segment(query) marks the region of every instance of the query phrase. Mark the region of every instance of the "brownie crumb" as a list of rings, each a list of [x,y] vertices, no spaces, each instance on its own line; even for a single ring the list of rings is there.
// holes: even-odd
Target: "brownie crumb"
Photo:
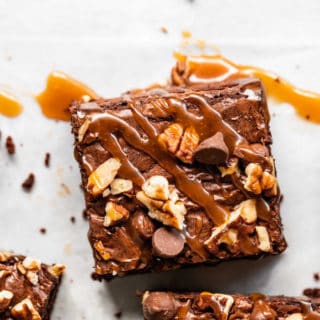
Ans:
[[[122,317],[122,313],[120,310],[118,313],[117,311],[114,315],[116,318],[120,319]]]
[[[42,234],[46,234],[47,231],[46,228],[43,227],[39,229],[39,232]]]
[[[6,147],[8,154],[12,155],[15,154],[15,145],[13,140],[11,136],[8,136],[6,139]]]
[[[313,277],[315,281],[319,281],[320,279],[320,274],[319,273],[315,273],[314,272]]]
[[[303,290],[303,294],[308,297],[311,298],[320,298],[320,288],[307,288]]]
[[[70,219],[71,223],[75,223],[76,222],[76,218],[73,216],[71,216]]]
[[[168,32],[168,29],[166,27],[162,26],[161,28],[161,32],[165,34],[169,33]]]
[[[26,179],[22,184],[22,188],[26,191],[30,191],[31,190],[33,186],[35,181],[35,177],[33,173],[30,173],[28,177]]]
[[[45,158],[44,163],[47,168],[50,167],[50,163],[51,157],[50,153],[47,152],[45,155]]]

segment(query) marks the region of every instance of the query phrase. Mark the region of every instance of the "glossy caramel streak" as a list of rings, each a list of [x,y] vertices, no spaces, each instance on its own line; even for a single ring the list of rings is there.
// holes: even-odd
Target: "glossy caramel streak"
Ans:
[[[173,69],[172,76],[173,83],[179,85],[184,84],[188,86],[201,83],[207,83],[220,81],[231,80],[248,77],[257,77],[261,79],[264,84],[268,95],[280,103],[288,103],[292,105],[300,116],[316,123],[320,123],[320,94],[306,90],[300,89],[277,75],[277,74],[255,66],[237,64],[219,54],[215,55],[209,55],[187,56],[175,51],[175,57],[178,62],[177,67]]]
[[[37,101],[40,105],[42,112],[46,117],[57,120],[69,121],[70,119],[69,106],[71,102],[76,100],[79,101],[83,99],[89,100],[98,98],[98,95],[94,91],[84,84],[62,72],[55,71],[49,74],[47,81],[45,90],[39,94],[35,97]]]
[[[22,113],[23,109],[22,105],[17,98],[12,95],[6,91],[4,90],[0,90],[0,114],[4,115],[8,117],[16,117],[20,115]]]

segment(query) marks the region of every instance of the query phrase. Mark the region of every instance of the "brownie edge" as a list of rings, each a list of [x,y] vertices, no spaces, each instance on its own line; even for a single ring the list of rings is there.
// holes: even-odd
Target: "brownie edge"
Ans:
[[[205,292],[197,293],[150,292],[146,291],[143,296],[142,302],[144,318],[147,320],[183,320],[187,319],[200,320],[207,320],[211,319],[222,320],[249,320],[269,320],[284,319],[291,320],[304,320],[302,319],[313,320],[320,319],[320,304],[312,304],[309,299],[280,296],[265,296],[261,294],[244,295],[238,294],[229,295],[225,294]]]
[[[0,320],[49,320],[63,272],[66,266],[59,264],[49,265],[41,263],[39,260],[28,257],[17,255],[4,251],[0,251]]]

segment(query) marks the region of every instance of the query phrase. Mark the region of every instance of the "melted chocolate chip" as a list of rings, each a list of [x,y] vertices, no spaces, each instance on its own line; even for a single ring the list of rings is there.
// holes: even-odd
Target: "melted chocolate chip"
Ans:
[[[153,250],[154,254],[160,257],[167,258],[172,258],[180,254],[184,247],[184,240],[180,233],[176,230],[162,227],[157,229],[152,238],[152,242]]]
[[[143,304],[143,310],[146,320],[168,320],[173,319],[176,313],[176,309],[175,305],[174,300],[170,293],[158,292],[153,292],[148,295]]]
[[[215,135],[202,141],[195,151],[195,159],[200,163],[217,165],[225,162],[228,158],[229,154],[229,150],[226,144],[225,144],[223,135],[221,132],[217,132]]]

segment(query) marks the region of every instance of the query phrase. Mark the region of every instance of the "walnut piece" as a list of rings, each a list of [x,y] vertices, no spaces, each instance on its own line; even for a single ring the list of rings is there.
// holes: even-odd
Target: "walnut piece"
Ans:
[[[235,209],[240,211],[240,216],[241,216],[245,222],[249,224],[255,222],[257,219],[256,200],[257,199],[249,199],[240,203]]]
[[[245,181],[244,188],[249,191],[257,195],[261,194],[265,190],[269,196],[277,195],[277,180],[275,176],[267,171],[263,171],[262,167],[258,164],[254,163],[251,163],[246,167],[245,172],[247,177]]]
[[[38,284],[39,280],[38,274],[36,272],[32,271],[27,271],[26,276],[26,277],[33,286],[34,284],[34,286]]]
[[[110,185],[112,195],[116,195],[122,193],[130,191],[133,187],[133,182],[130,180],[126,179],[122,179],[118,178],[113,180]]]
[[[13,255],[12,253],[4,251],[0,252],[0,262],[5,262],[9,260]]]
[[[108,227],[113,225],[120,221],[122,221],[129,218],[129,213],[127,209],[122,206],[110,201],[108,203],[107,201],[106,208],[105,207],[106,214],[104,220],[104,226]]]
[[[172,186],[169,185],[168,181],[165,177],[161,176],[154,176],[150,178],[143,184],[142,189],[144,191],[139,191],[136,195],[136,197],[143,205],[147,207],[149,211],[148,214],[150,217],[159,221],[165,225],[171,226],[180,230],[183,228],[184,217],[186,213],[186,209],[183,203],[179,199],[176,189]]]
[[[60,264],[56,264],[51,266],[48,268],[48,270],[52,275],[56,277],[60,277],[64,272],[66,267],[64,266],[66,265]]]
[[[103,163],[94,171],[89,175],[87,186],[87,190],[92,194],[94,195],[98,195],[102,193],[111,183],[114,179],[117,174],[119,169],[120,169],[121,163],[119,159],[115,158],[110,158]]]
[[[15,319],[20,320],[27,320],[25,319],[32,320],[41,320],[41,316],[35,308],[32,302],[29,298],[26,298],[19,303],[14,306],[11,310],[11,314]]]
[[[287,318],[286,316],[285,320],[303,320],[304,318],[302,314],[300,313],[294,313],[292,314],[290,314]]]
[[[41,268],[41,262],[39,260],[31,258],[32,257],[27,257],[23,260],[22,264],[25,269],[35,271],[39,271]]]
[[[13,293],[7,290],[1,290],[0,293],[0,312],[3,312],[9,307],[14,295],[13,294]]]
[[[100,241],[98,241],[94,243],[94,247],[102,258],[106,261],[110,259],[111,257],[110,253],[106,251],[106,250],[102,242],[102,241],[98,240]]]
[[[223,320],[227,320],[229,315],[230,310],[232,307],[234,303],[234,299],[232,296],[223,294],[217,294],[219,293],[214,294],[209,292],[201,292],[200,297],[200,299],[206,296],[210,296],[211,300],[214,302],[218,303],[218,304],[222,310],[222,315],[221,319]]]
[[[238,230],[233,228],[230,228],[226,233],[222,234],[222,235],[218,241],[219,244],[223,243],[226,244],[231,247],[237,242],[238,238]]]
[[[183,135],[180,145],[179,149],[176,153],[177,158],[179,158],[182,162],[187,163],[192,163],[193,161],[193,156],[196,149],[199,143],[199,136],[195,129],[192,127],[187,127]]]
[[[90,120],[88,119],[86,119],[83,123],[79,129],[78,134],[78,141],[81,142],[82,142],[83,139],[87,130],[88,130],[90,124]]]
[[[158,138],[158,141],[161,146],[169,152],[173,154],[182,161],[186,163],[192,163],[194,153],[199,143],[199,136],[195,129],[191,126],[184,129],[182,125],[177,123],[173,123],[160,134]]]
[[[262,226],[257,226],[255,227],[258,237],[259,243],[258,248],[262,251],[266,252],[270,252],[271,250],[271,246],[269,238],[269,235],[267,230],[266,227]]]
[[[224,177],[228,175],[231,175],[235,173],[239,173],[238,160],[238,158],[232,158],[228,161],[227,162],[227,167],[223,166],[218,166],[219,171],[221,172],[221,176]]]

